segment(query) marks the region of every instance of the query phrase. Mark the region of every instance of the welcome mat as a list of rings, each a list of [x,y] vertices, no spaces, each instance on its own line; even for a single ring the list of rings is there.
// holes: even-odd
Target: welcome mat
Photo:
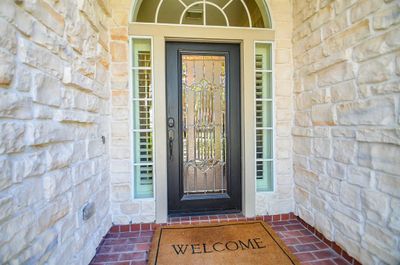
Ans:
[[[228,265],[241,264],[249,264],[282,265],[291,264],[298,265],[300,264],[296,257],[292,255],[282,241],[268,225],[261,221],[253,222],[241,222],[210,224],[184,225],[166,226],[157,228],[153,238],[149,259],[149,264],[166,265],[194,265],[198,264],[205,265],[228,264]]]

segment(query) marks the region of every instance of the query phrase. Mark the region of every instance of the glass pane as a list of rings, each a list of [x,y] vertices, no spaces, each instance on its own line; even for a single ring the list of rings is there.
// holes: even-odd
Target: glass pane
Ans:
[[[272,73],[266,72],[256,72],[256,99],[272,99]]]
[[[188,6],[191,4],[196,3],[194,2],[202,1],[200,0],[182,0],[182,2],[183,2]]]
[[[133,39],[132,44],[133,57],[132,64],[133,67],[151,67],[151,39]]]
[[[142,1],[142,2],[137,13],[136,21],[139,22],[149,22],[154,23],[155,21],[155,17],[156,11],[159,1],[160,0],[144,0],[146,1]],[[133,21],[135,21],[134,19],[133,17]],[[132,15],[135,16],[135,14]]]
[[[262,129],[264,130],[256,130],[256,159],[272,159],[273,154],[272,149],[272,138],[273,140],[272,134],[272,130]]]
[[[256,59],[255,57],[256,63],[256,69],[259,70],[272,70],[272,65],[271,50],[272,48],[270,43],[257,43],[256,46]]]
[[[152,132],[134,132],[134,152],[135,150],[134,159],[134,163],[151,163],[153,158],[152,157],[152,149],[153,145],[152,140]]]
[[[168,23],[179,24],[181,15],[185,8],[185,7],[200,1],[201,0],[147,0],[143,0],[140,5],[133,14],[132,21],[154,23],[157,8],[160,1],[163,1],[159,11],[158,23]],[[230,26],[244,27],[248,27],[250,26],[247,13],[241,0],[208,0],[208,2],[215,4],[221,9],[225,7],[224,11],[225,11],[230,21]],[[269,11],[263,0],[243,0],[244,3],[249,11],[253,27],[260,28],[270,28],[271,26]],[[210,22],[206,25],[225,25],[225,19],[222,16],[221,12],[216,16],[210,16]],[[184,24],[203,25],[202,18],[201,19],[192,21],[184,19]],[[196,9],[203,9],[203,3],[199,3],[196,7],[190,7]],[[214,13],[213,9],[219,9],[215,7],[211,7],[207,12]],[[207,9],[213,5],[207,4]],[[193,12],[191,9],[189,13]],[[222,20],[224,23],[221,24]]]
[[[133,129],[138,131],[133,132],[133,145],[134,155],[133,160],[136,165],[134,168],[134,190],[135,198],[145,198],[153,196],[153,167],[151,164],[153,161],[152,119],[152,94],[151,45],[151,39],[132,39],[132,66],[136,68],[132,72],[132,89]]]
[[[224,10],[229,20],[230,26],[241,27],[250,27],[247,13],[241,1],[239,0],[233,0]]]
[[[272,127],[272,102],[270,101],[256,101],[256,126],[257,128],[264,127]]]
[[[222,26],[227,26],[227,22],[223,14],[222,14],[220,10],[214,6],[210,5],[207,5],[206,8],[206,23],[207,25]]]
[[[263,1],[248,0],[244,0],[245,3],[248,9],[251,16],[252,22],[252,26],[258,28],[263,28],[265,27],[264,18],[262,13],[261,10],[264,10],[265,6],[262,2]]]
[[[180,22],[180,16],[182,12],[183,12],[185,8],[179,1],[173,0],[164,0],[160,8],[159,13],[158,19],[158,23],[168,23],[179,24]]]
[[[133,102],[133,129],[137,130],[139,129],[144,130],[148,130],[152,129],[152,101],[136,100],[134,101]]]
[[[257,161],[256,164],[256,177],[257,191],[273,191],[273,162],[271,161]]]
[[[182,24],[201,25],[205,24],[204,23],[204,15],[203,4],[197,4],[193,6],[184,14]]]
[[[133,77],[132,75],[133,81],[133,98],[138,99],[151,99],[152,97],[152,87],[151,83],[152,79],[152,74],[150,69],[141,69],[137,70],[133,70]]]
[[[208,0],[206,1],[214,3],[216,4],[220,7],[222,8],[231,0]],[[203,1],[201,0],[182,0],[185,4],[189,5],[195,2]]]
[[[152,165],[139,165],[134,167],[135,187],[135,198],[148,198],[153,196],[153,169]]]
[[[183,147],[183,157],[184,167],[183,171],[184,181],[184,192],[188,194],[211,193],[226,193],[226,102],[225,95],[226,91],[225,78],[225,56],[182,55],[182,93]]]
[[[231,0],[208,0],[208,1],[216,4],[220,7],[222,8]]]

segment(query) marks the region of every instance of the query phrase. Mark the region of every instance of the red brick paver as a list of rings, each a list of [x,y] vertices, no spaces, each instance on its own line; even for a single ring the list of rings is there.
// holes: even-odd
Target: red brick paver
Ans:
[[[246,218],[240,215],[233,214],[227,215],[200,216],[190,217],[178,217],[170,218],[168,224],[162,225],[177,224],[185,224],[208,223],[223,222],[230,221],[263,220],[268,223],[304,265],[338,265],[359,264],[352,260],[349,262],[342,257],[307,228],[292,214],[251,218]],[[97,250],[97,254],[92,260],[91,265],[137,265],[146,264],[151,241],[154,230],[159,224],[134,224],[130,225],[113,226],[103,240]]]

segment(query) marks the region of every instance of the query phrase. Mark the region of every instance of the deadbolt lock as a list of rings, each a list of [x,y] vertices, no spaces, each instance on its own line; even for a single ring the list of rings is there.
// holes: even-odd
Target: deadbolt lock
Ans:
[[[174,126],[174,120],[171,116],[169,119],[168,117],[168,126],[169,128],[173,128]]]

